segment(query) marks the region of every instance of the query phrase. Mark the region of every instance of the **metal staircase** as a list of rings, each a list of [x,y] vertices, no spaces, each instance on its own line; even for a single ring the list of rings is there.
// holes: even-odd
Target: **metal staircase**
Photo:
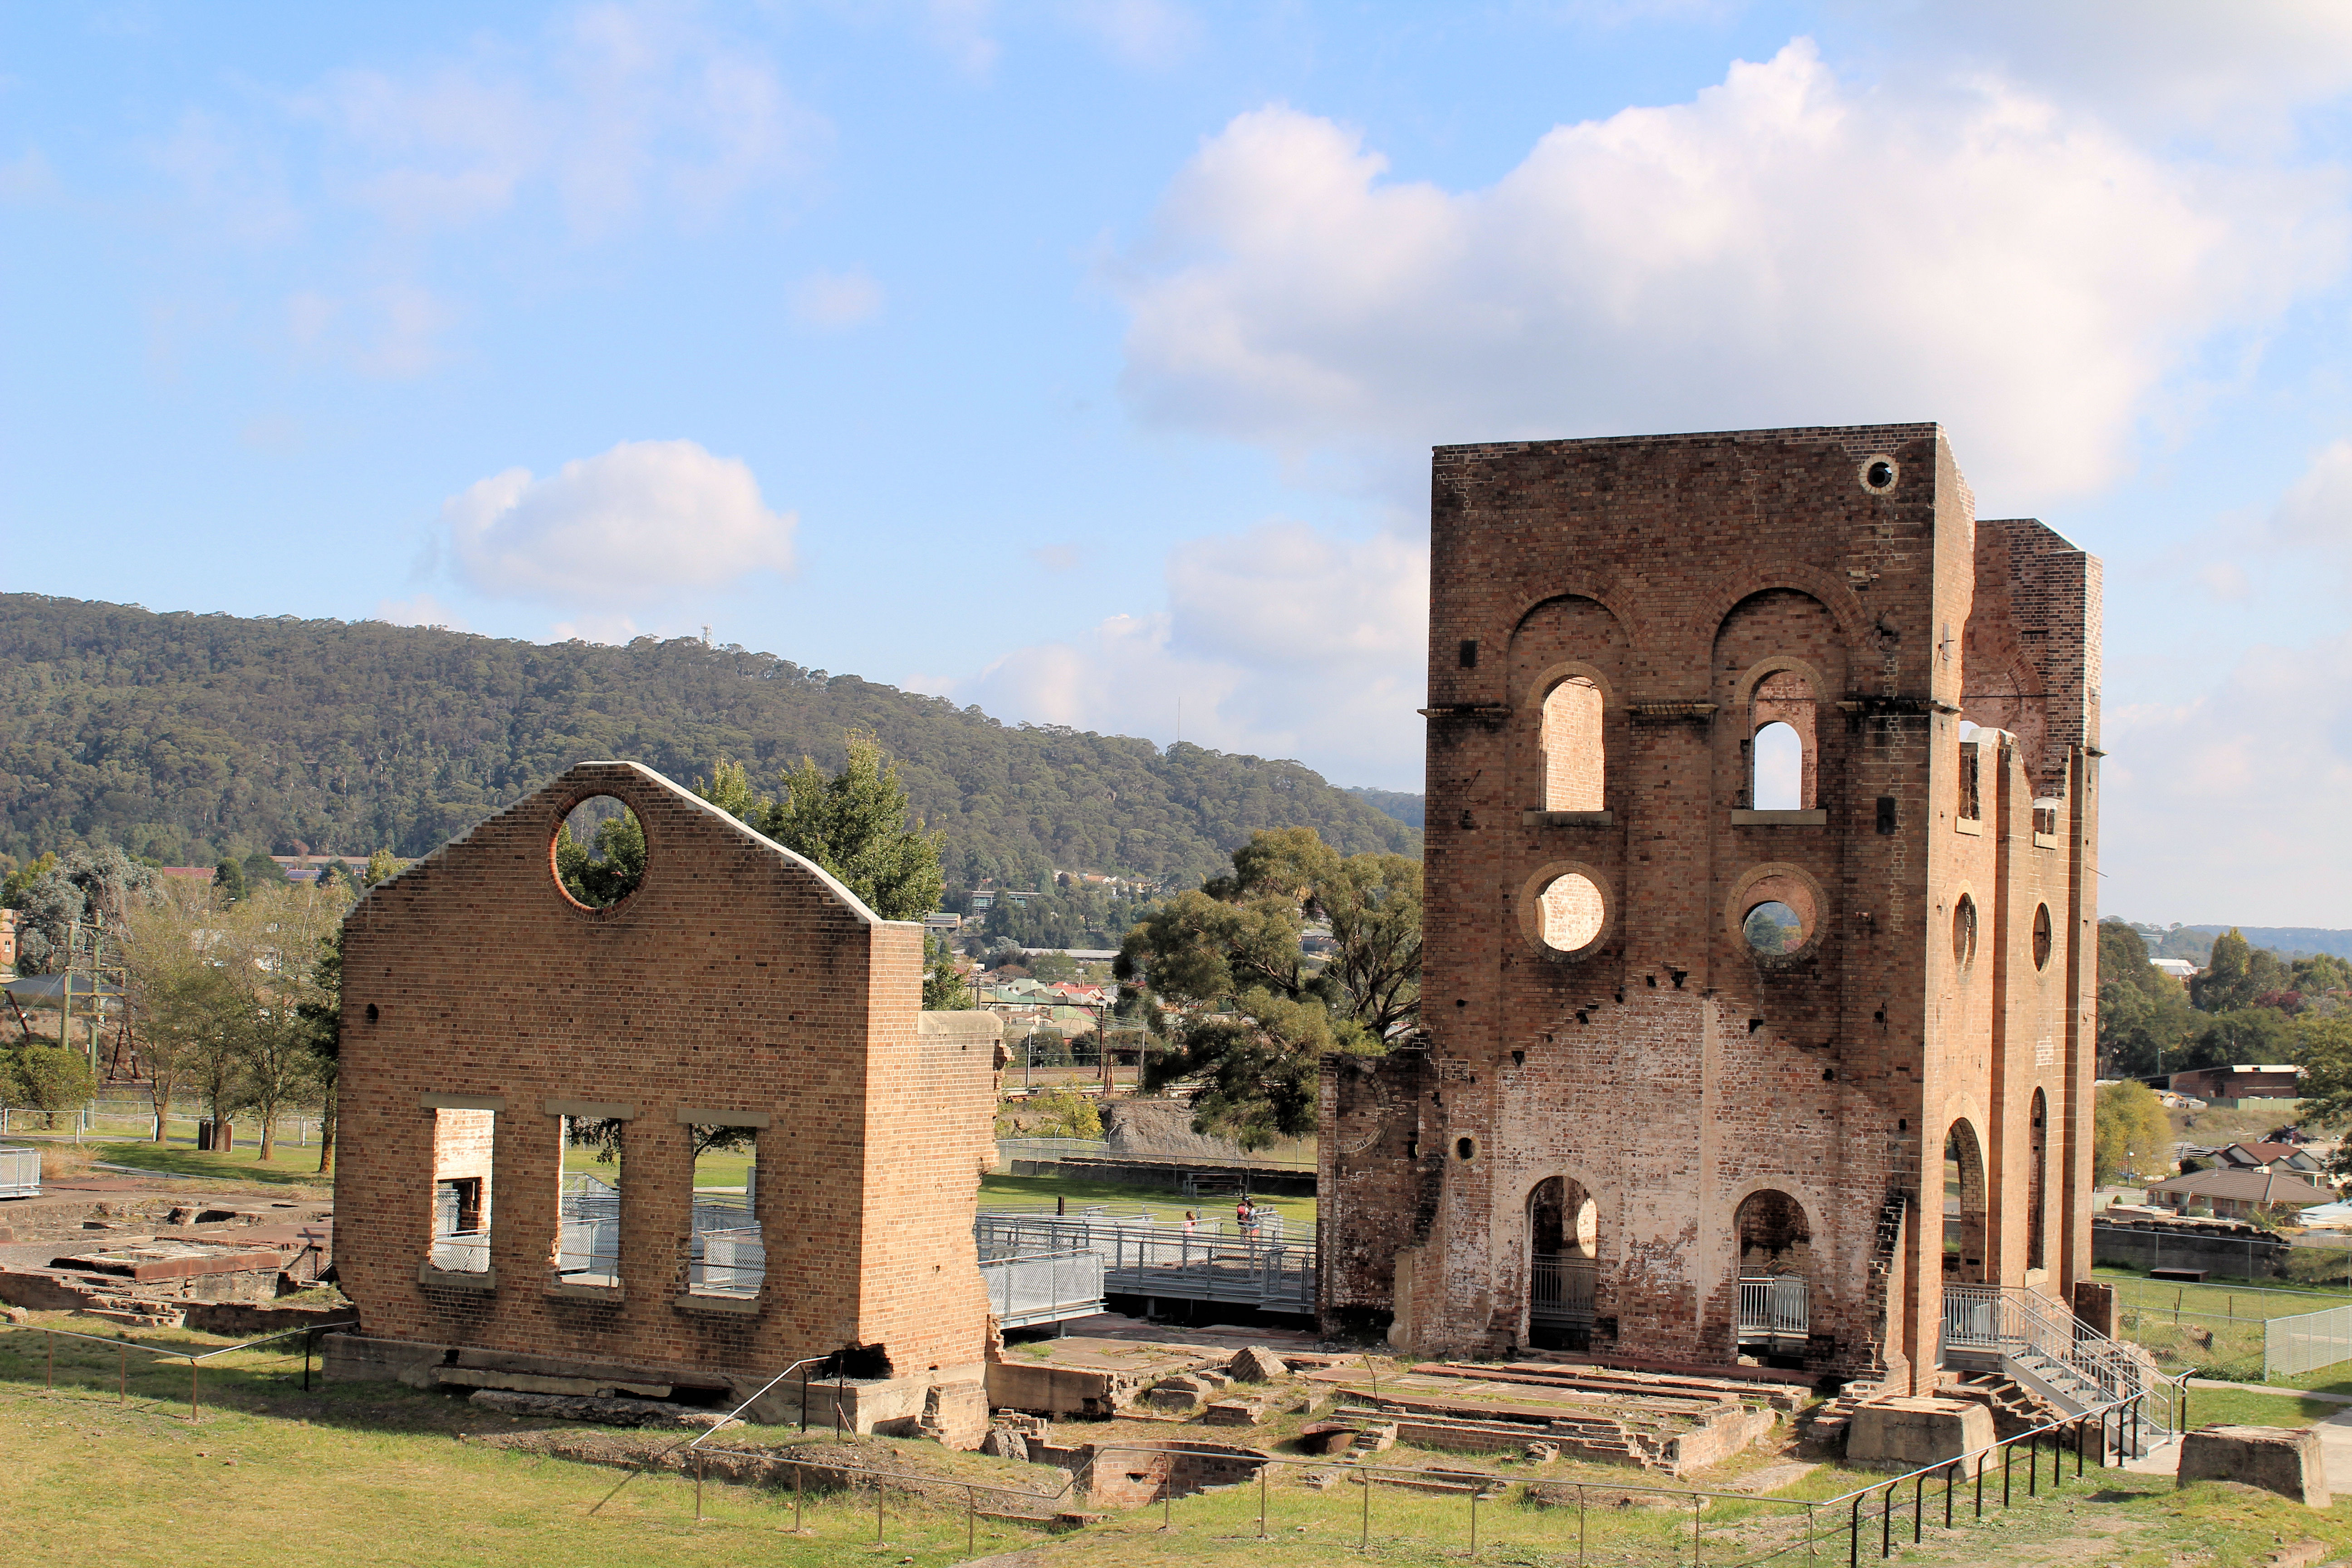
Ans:
[[[1946,1369],[1998,1373],[2066,1415],[2082,1415],[2137,1397],[2140,1416],[2126,1429],[2138,1435],[2130,1444],[2137,1458],[2172,1440],[2178,1380],[2167,1377],[2140,1347],[2108,1337],[2038,1292],[2017,1288],[1962,1285],[1944,1287],[1941,1363]]]

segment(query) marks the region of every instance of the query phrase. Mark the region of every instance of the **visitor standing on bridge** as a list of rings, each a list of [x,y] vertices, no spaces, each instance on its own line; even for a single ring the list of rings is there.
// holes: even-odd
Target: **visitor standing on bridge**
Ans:
[[[1237,1226],[1244,1241],[1253,1239],[1257,1223],[1256,1210],[1248,1195],[1244,1194],[1237,1203],[1235,1211]]]

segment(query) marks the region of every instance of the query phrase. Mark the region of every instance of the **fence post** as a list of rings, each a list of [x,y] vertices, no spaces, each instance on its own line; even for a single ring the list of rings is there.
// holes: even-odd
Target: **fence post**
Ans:
[[[119,1349],[119,1403],[127,1404],[127,1344]]]
[[[704,1454],[698,1450],[696,1456],[695,1479],[695,1517],[698,1523],[703,1521]]]
[[[2039,1428],[2028,1434],[2029,1448],[2029,1499],[2038,1498],[2039,1450]]]
[[[1891,1556],[1891,1525],[1893,1500],[1895,1488],[1899,1485],[1899,1481],[1891,1482],[1882,1500],[1882,1561]]]
[[[1975,1465],[1974,1513],[1975,1520],[1981,1521],[1984,1510],[1984,1476],[1988,1467],[1983,1458],[1979,1455]]]
[[[884,1489],[878,1478],[876,1484],[877,1499],[877,1528],[876,1545],[880,1546],[884,1541]]]
[[[967,1532],[967,1557],[976,1553],[976,1489],[968,1486]]]
[[[795,1486],[795,1517],[794,1531],[795,1536],[803,1533],[803,1511],[804,1467],[796,1460],[793,1465]]]
[[[1858,1568],[1858,1548],[1862,1492],[1856,1492],[1853,1498],[1849,1531],[1849,1568]]]
[[[200,1363],[195,1357],[191,1356],[191,1421],[198,1420],[198,1392],[200,1374]]]
[[[2011,1494],[2014,1448],[2013,1439],[2000,1446],[2003,1460],[2003,1478],[2002,1506],[2005,1510],[2011,1506]]]
[[[1477,1551],[1477,1505],[1479,1499],[1478,1487],[1474,1483],[1470,1495],[1470,1553],[1475,1556]],[[1261,1536],[1265,1534],[1262,1522]]]
[[[1914,1530],[1914,1543],[1918,1545],[1922,1542],[1924,1508],[1924,1469],[1915,1476]]]
[[[1947,1468],[1944,1504],[1944,1526],[1948,1531],[1952,1527],[1953,1505],[1953,1494],[1958,1462],[1955,1461]]]
[[[1702,1500],[1695,1491],[1692,1495],[1694,1542],[1693,1568],[1699,1568],[1702,1551],[1701,1530],[1701,1516]]]
[[[1368,1471],[1360,1477],[1363,1488],[1361,1532],[1359,1549],[1369,1549],[1369,1517],[1371,1479]],[[1368,1365],[1370,1358],[1367,1356]]]
[[[1271,1465],[1262,1465],[1259,1469],[1260,1488],[1260,1539],[1266,1539],[1268,1534],[1267,1522],[1267,1500],[1268,1479]],[[1474,1551],[1475,1547],[1475,1511],[1474,1508]]]
[[[52,1392],[54,1387],[54,1363],[55,1335],[53,1331],[45,1331],[47,1347],[47,1370],[45,1386]]]

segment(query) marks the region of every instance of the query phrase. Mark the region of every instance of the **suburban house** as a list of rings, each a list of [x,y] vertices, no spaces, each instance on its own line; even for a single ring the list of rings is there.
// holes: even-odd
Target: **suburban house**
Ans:
[[[2151,960],[2151,966],[2174,979],[2185,986],[2198,972],[2198,966],[2184,960],[2167,958]]]
[[[2296,1145],[2284,1142],[2232,1143],[2212,1152],[2220,1169],[2260,1171],[2288,1171],[2304,1174],[2315,1174],[2325,1170],[2325,1162]]]
[[[2215,1169],[2189,1173],[2148,1187],[2147,1202],[2185,1214],[2208,1210],[2218,1218],[2251,1218],[2258,1209],[2279,1205],[2292,1205],[2299,1209],[2336,1202],[2337,1194],[2294,1173],[2280,1171]]]

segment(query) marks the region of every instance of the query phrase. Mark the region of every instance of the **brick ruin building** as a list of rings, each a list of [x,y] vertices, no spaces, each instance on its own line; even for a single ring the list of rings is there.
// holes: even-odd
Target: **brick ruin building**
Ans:
[[[1908,425],[1443,447],[1433,458],[1423,1037],[1384,1059],[1332,1059],[1322,1077],[1322,1308],[1330,1321],[1391,1320],[1391,1339],[1415,1352],[1491,1351],[1534,1343],[1721,1364],[1743,1353],[1912,1389],[1933,1382],[1943,1287],[1975,1281],[2068,1295],[2088,1275],[2100,563],[2036,521],[1982,521],[1938,426]]]
[[[925,1431],[972,1447],[986,1430],[982,1373],[991,1331],[972,1234],[978,1173],[991,1160],[997,1023],[990,1014],[920,1014],[922,928],[878,919],[825,872],[653,772],[630,763],[589,763],[476,827],[366,896],[345,923],[336,1265],[362,1328],[330,1341],[333,1375],[541,1391],[744,1398],[801,1357],[827,1356],[845,1384],[814,1390],[810,1419],[864,1430]],[[644,832],[645,867],[635,889],[596,908],[568,892],[554,864],[558,828],[626,806]],[[751,1146],[743,1193],[696,1186],[695,1148],[717,1139]],[[562,1162],[576,1133],[618,1149],[614,1163]],[[796,1379],[752,1412],[770,1420],[801,1416]]]

